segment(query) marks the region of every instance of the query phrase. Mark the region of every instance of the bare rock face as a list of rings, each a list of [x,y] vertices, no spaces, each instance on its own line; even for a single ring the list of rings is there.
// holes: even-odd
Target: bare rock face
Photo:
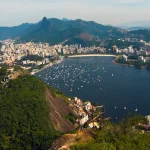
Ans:
[[[46,89],[46,98],[50,111],[50,118],[55,129],[62,132],[66,132],[71,131],[75,129],[75,125],[71,122],[63,117],[63,115],[67,115],[68,114],[72,111],[69,106],[66,105],[65,100],[62,100],[64,99],[58,97],[54,98],[52,95],[52,94],[49,89]]]

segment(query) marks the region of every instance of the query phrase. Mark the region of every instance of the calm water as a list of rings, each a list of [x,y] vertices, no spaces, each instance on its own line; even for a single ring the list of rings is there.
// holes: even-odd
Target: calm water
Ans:
[[[43,80],[48,84],[53,86],[59,89],[68,96],[75,96],[80,98],[83,100],[89,100],[100,105],[104,104],[106,107],[106,116],[110,116],[114,121],[119,120],[123,117],[127,116],[129,114],[139,114],[146,115],[150,114],[150,71],[145,69],[137,69],[132,67],[122,66],[116,65],[112,63],[113,58],[109,57],[83,57],[81,58],[68,58],[64,60],[61,64],[54,65],[54,66],[46,69],[41,72],[37,73],[36,76]]]

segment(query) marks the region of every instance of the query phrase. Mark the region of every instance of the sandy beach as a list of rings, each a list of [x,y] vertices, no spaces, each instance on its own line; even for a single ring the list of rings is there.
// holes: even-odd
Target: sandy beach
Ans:
[[[99,56],[112,57],[117,57],[115,55],[111,55],[103,54],[82,54],[84,55],[80,54],[82,55],[72,55],[67,57],[88,57],[95,56]]]

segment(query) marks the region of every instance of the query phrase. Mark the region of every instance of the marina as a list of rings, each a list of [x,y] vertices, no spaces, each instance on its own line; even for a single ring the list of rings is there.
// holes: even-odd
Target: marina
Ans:
[[[150,74],[149,70],[143,70],[132,68],[125,66],[119,66],[112,63],[113,57],[106,57],[100,56],[102,57],[90,57],[68,58],[64,59],[64,61],[58,64],[56,64],[37,73],[36,76],[41,79],[48,84],[62,91],[66,95],[72,97],[76,96],[83,100],[88,100],[99,105],[106,105],[106,116],[111,117],[112,120],[115,121],[132,114],[139,114],[146,115],[150,114],[148,105],[150,104],[149,99],[150,99],[150,95],[148,94],[150,82],[149,77],[150,79]]]

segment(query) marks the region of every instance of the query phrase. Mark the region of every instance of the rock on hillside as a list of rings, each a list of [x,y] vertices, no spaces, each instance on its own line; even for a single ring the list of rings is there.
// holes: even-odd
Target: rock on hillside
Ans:
[[[74,129],[75,129],[75,125],[73,125],[73,123],[63,117],[63,115],[67,115],[72,112],[71,108],[67,105],[64,99],[60,97],[55,97],[55,99],[52,95],[52,92],[48,89],[47,88],[45,93],[46,95],[46,100],[49,107],[50,113],[50,118],[55,129],[59,131],[64,132],[70,131]]]

